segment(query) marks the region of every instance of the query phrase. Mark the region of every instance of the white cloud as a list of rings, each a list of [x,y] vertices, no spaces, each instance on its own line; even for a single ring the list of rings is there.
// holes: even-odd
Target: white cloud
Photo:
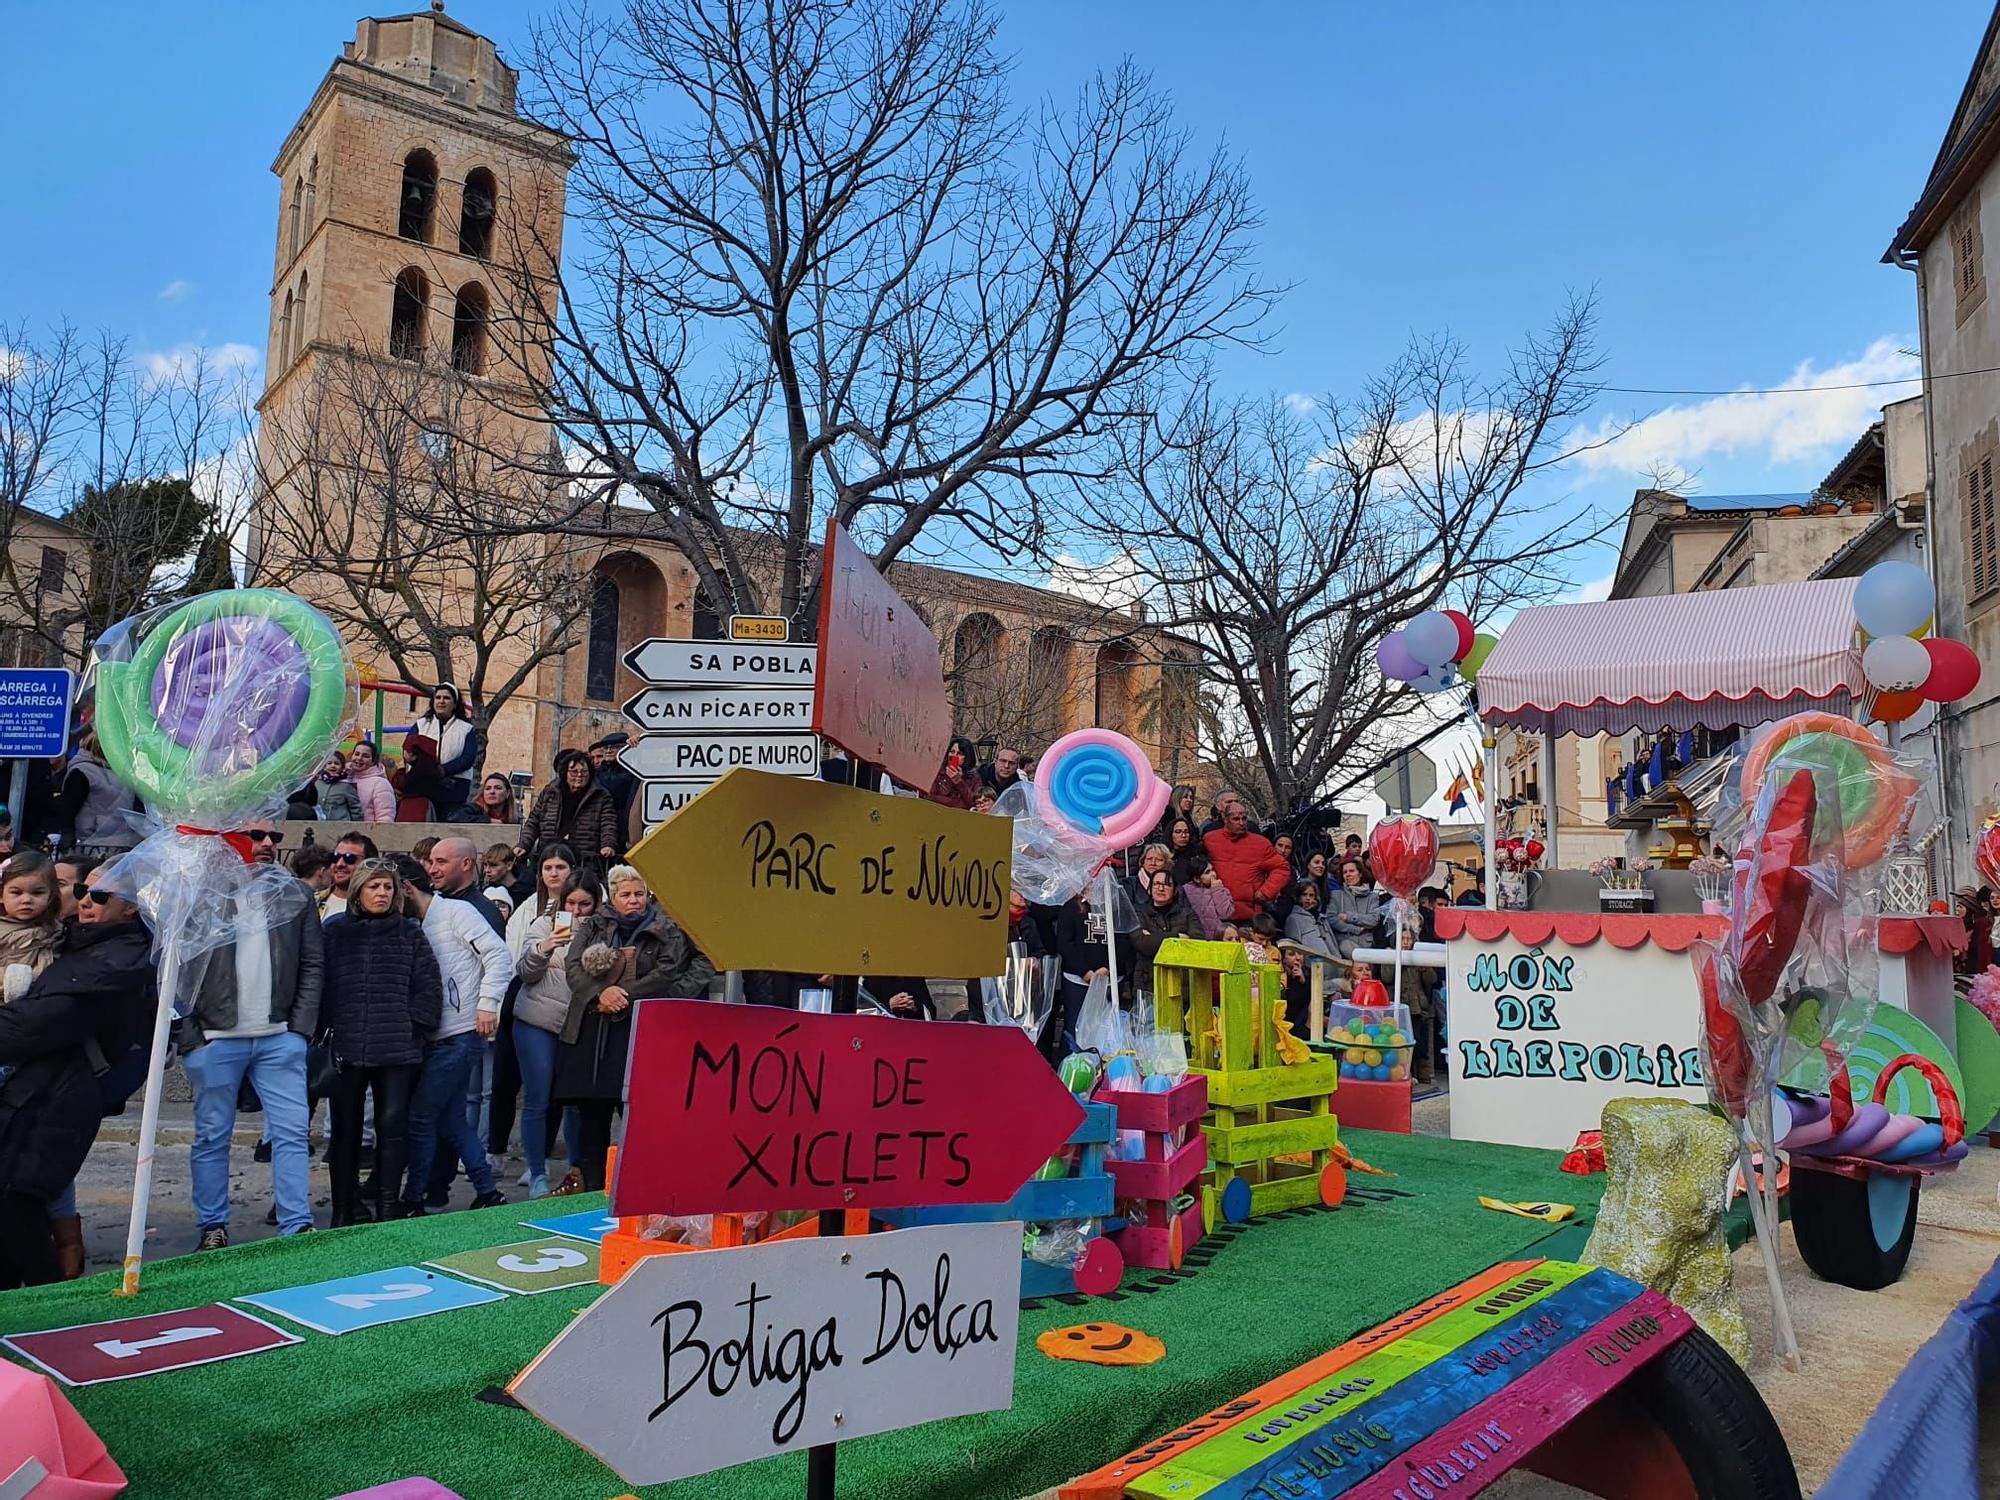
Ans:
[[[1789,389],[1802,387],[1816,393],[1761,394],[1745,391],[1658,410],[1619,433],[1619,420],[1609,418],[1583,440],[1600,445],[1578,453],[1575,462],[1585,469],[1640,474],[1656,468],[1691,468],[1710,456],[1754,456],[1775,464],[1831,455],[1851,444],[1873,422],[1883,404],[1911,393],[1898,385],[1867,387],[1866,382],[1917,378],[1918,362],[1902,350],[1900,339],[1876,339],[1860,357],[1821,368],[1808,358],[1773,385]]]
[[[140,365],[149,383],[158,384],[192,378],[198,368],[211,378],[225,379],[246,374],[258,366],[262,357],[249,344],[227,342],[219,345],[180,344],[167,351],[148,353],[140,357]]]
[[[1128,552],[1119,552],[1099,563],[1089,563],[1062,553],[1053,564],[1047,586],[1050,590],[1082,599],[1106,609],[1125,610],[1148,594],[1150,587],[1136,559]]]
[[[1302,417],[1311,417],[1318,412],[1318,401],[1311,396],[1298,392],[1292,392],[1283,397],[1284,404],[1296,415]]]
[[[195,283],[187,279],[177,278],[167,283],[157,294],[158,300],[170,303],[182,301],[195,291]]]
[[[1607,600],[1616,576],[1615,571],[1581,583],[1577,585],[1555,602],[1562,603],[1580,603],[1599,602]]]

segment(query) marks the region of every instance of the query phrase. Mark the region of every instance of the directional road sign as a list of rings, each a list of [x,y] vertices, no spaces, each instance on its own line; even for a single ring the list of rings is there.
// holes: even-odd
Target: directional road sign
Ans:
[[[510,1394],[547,1424],[599,1457],[632,1486],[652,1485],[772,1455],[1011,1405],[1018,1332],[1021,1223],[1010,1221],[774,1242],[721,1253],[646,1257],[580,1315],[509,1385]]]
[[[641,820],[649,828],[674,816],[697,796],[714,784],[713,780],[652,780],[641,783]]]
[[[886,796],[821,781],[736,769],[646,836],[629,856],[663,905],[719,969],[764,969],[807,974],[945,976],[998,974],[1005,965],[1012,820],[956,810],[908,797]]]
[[[661,685],[724,687],[785,687],[810,689],[814,683],[817,646],[767,643],[699,641],[684,639],[654,638],[637,644],[625,654],[624,665],[645,683]]]
[[[1064,1143],[1085,1117],[1080,1106],[1020,1029],[924,1024],[877,1016],[821,1015],[757,1006],[720,1006],[698,1001],[644,1000],[637,1007],[630,1074],[647,1086],[632,1090],[612,1194],[612,1211],[618,1215],[738,1212],[783,1208],[881,1208],[964,1203],[1003,1203]]]
[[[739,766],[797,777],[818,777],[821,765],[820,740],[810,733],[735,733],[707,731],[684,734],[643,735],[621,750],[621,762],[642,779],[711,779]]]
[[[711,687],[707,688],[651,688],[628,700],[623,709],[625,716],[646,731],[765,730],[811,731],[813,695],[810,689],[756,689]]]

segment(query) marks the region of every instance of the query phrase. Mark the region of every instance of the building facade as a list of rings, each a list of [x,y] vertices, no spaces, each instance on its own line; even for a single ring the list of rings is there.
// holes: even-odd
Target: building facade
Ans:
[[[259,447],[263,483],[251,522],[251,580],[296,588],[343,624],[367,681],[398,682],[379,637],[396,626],[398,592],[413,598],[406,629],[446,637],[455,674],[477,669],[488,683],[526,674],[490,723],[485,768],[532,780],[544,775],[556,751],[628,727],[620,708],[641,686],[622,665],[623,652],[646,637],[720,636],[725,622],[704,606],[691,565],[646,510],[610,505],[601,535],[518,538],[498,551],[470,548],[409,498],[449,486],[465,491],[430,509],[515,524],[556,499],[554,437],[537,404],[571,155],[566,140],[518,113],[515,70],[435,1],[430,11],[361,21],[272,163],[281,187]],[[1195,771],[1194,648],[1128,611],[1076,596],[913,563],[891,565],[888,577],[933,628],[943,650],[957,733],[1034,752],[1072,728],[1098,724],[1126,731],[1152,751],[1166,776]],[[413,700],[391,692],[364,701],[364,724],[406,724]],[[490,618],[510,569],[523,570],[514,626],[495,631]],[[575,579],[572,592],[547,590],[550,573]],[[569,647],[535,662],[553,635]],[[485,582],[477,597],[467,582],[475,564]]]
[[[2000,9],[1995,10],[1923,187],[1884,255],[1884,262],[1914,273],[1923,379],[1922,413],[1926,428],[1929,558],[1938,598],[1937,632],[1966,642],[1988,666],[1986,678],[1968,701],[1948,706],[1938,717],[1939,755],[1944,775],[1952,880],[1976,883],[1969,854],[1984,819],[2000,810],[2000,679],[1990,665],[2000,661],[2000,512],[1996,512],[1995,471],[2000,462],[2000,378],[1988,373],[2000,365],[2000,265],[1988,247],[2000,246]]]

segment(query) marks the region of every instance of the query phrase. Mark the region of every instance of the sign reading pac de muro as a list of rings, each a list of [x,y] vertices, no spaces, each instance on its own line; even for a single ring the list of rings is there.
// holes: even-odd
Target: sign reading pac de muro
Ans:
[[[1557,938],[1530,948],[1510,935],[1484,941],[1466,933],[1448,941],[1451,1131],[1454,1138],[1567,1150],[1581,1131],[1599,1129],[1603,1105],[1613,1098],[1661,1096],[1705,1102],[1699,1051],[1698,999],[1689,956],[1652,945],[1622,949],[1605,940],[1571,947]]]

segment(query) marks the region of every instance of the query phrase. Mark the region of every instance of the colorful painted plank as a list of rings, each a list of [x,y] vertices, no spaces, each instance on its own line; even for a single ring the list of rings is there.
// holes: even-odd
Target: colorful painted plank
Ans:
[[[1497,1267],[1144,1449],[1063,1489],[1064,1500],[1110,1500],[1113,1496],[1221,1500],[1362,1495],[1387,1499],[1438,1490],[1438,1475],[1477,1489],[1522,1459],[1692,1328],[1692,1321],[1663,1297],[1603,1269],[1547,1260]]]

